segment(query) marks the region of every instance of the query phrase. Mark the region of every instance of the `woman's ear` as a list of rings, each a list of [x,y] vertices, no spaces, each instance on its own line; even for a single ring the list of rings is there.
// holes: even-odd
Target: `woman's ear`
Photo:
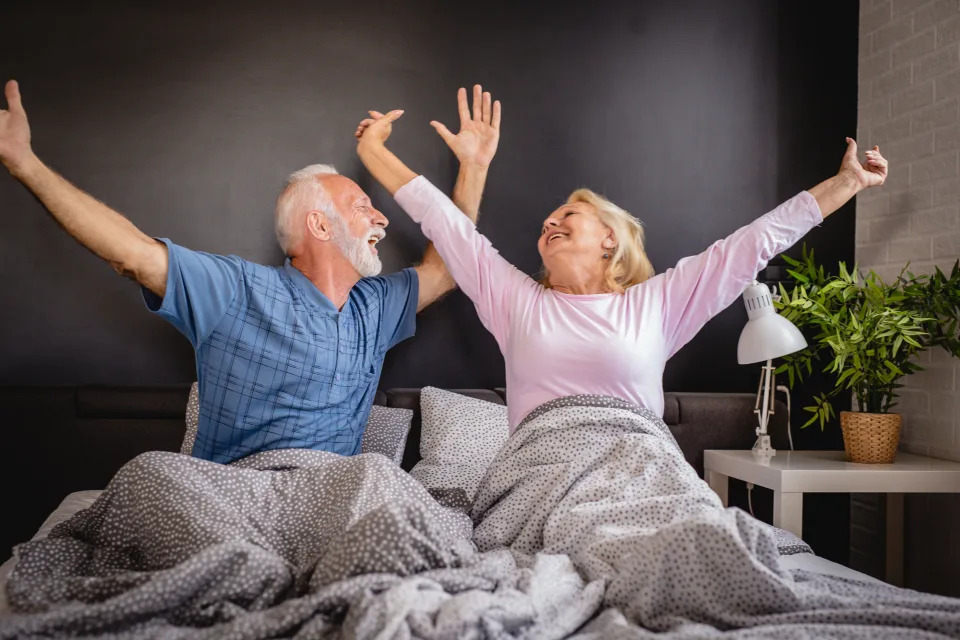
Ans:
[[[617,243],[615,235],[613,231],[611,230],[607,237],[602,241],[602,248],[608,250],[617,248]]]
[[[331,231],[329,223],[323,213],[316,210],[307,213],[306,220],[307,228],[311,235],[320,240],[326,241],[331,239]]]

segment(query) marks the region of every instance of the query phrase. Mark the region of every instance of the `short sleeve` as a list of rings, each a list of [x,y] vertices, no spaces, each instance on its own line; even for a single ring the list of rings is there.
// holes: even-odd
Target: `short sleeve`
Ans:
[[[186,249],[164,238],[160,239],[168,248],[168,270],[165,294],[162,298],[145,288],[141,289],[147,308],[165,319],[187,337],[195,348],[203,343],[223,317],[240,288],[243,275],[242,259],[235,256],[227,257]]]
[[[364,286],[372,289],[382,302],[382,312],[379,336],[381,345],[388,349],[415,334],[417,304],[419,292],[419,278],[413,267],[388,275],[362,279]]]

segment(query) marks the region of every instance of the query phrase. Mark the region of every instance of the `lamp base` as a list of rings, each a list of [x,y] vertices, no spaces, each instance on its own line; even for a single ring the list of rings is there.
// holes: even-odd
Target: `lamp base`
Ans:
[[[776,455],[776,450],[771,446],[770,435],[766,434],[759,434],[757,440],[752,449],[754,457],[762,461],[768,461]]]

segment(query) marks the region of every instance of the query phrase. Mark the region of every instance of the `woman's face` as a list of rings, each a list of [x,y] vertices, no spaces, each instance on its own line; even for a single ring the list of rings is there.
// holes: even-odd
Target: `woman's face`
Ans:
[[[538,244],[539,253],[548,272],[556,271],[557,265],[573,262],[579,262],[585,265],[597,264],[604,252],[612,249],[615,245],[612,232],[600,219],[594,206],[583,202],[562,205],[548,217],[544,222]]]

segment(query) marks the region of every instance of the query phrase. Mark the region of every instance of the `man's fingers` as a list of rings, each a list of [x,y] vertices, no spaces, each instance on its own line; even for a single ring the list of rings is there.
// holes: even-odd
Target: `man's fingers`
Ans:
[[[492,111],[492,120],[491,125],[495,130],[499,131],[501,119],[501,104],[499,100],[495,100],[493,104]]]
[[[482,97],[482,121],[487,124],[491,123],[492,110],[491,103],[492,98],[490,92],[483,92]]]
[[[458,101],[458,110],[461,123],[461,127],[470,120],[470,113],[467,98],[467,93],[465,88],[461,87],[458,91],[457,97]]]
[[[5,87],[5,96],[7,101],[8,109],[12,111],[23,111],[18,84],[16,80],[9,80]]]
[[[452,144],[452,142],[455,138],[455,135],[450,132],[448,128],[440,122],[436,121],[431,121],[430,124],[447,144]]]
[[[477,83],[473,88],[473,120],[478,121],[482,120],[481,119],[482,86]]]

